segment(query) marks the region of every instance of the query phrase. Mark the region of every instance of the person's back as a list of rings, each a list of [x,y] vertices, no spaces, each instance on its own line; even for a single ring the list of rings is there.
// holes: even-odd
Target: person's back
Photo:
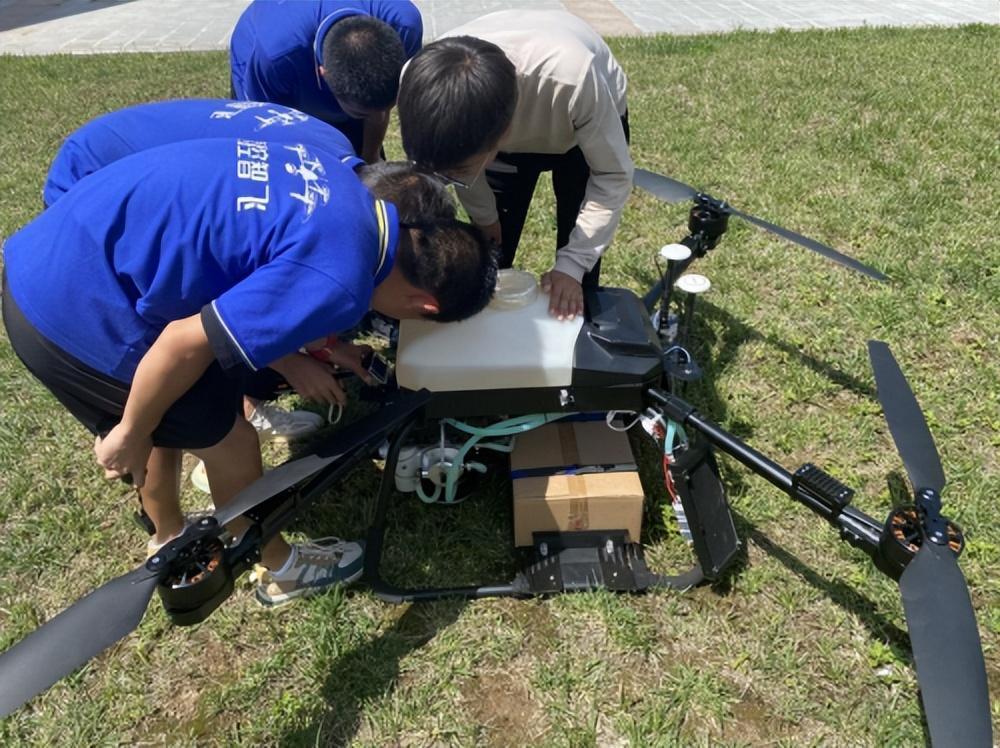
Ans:
[[[168,322],[194,314],[209,304],[253,368],[258,368],[310,341],[356,324],[365,313],[380,263],[396,244],[395,208],[374,200],[352,172],[330,153],[305,146],[230,139],[184,142],[150,149],[120,160],[91,175],[37,219],[6,241],[4,256],[9,289],[27,318],[50,340],[100,372],[127,382],[142,356]],[[80,334],[84,328],[101,328],[105,333],[100,346]]]
[[[66,138],[51,165],[43,191],[44,205],[51,206],[79,181],[90,174],[122,158],[147,149],[180,141],[210,138],[245,138],[287,143],[303,143],[322,149],[352,167],[361,163],[348,139],[334,127],[289,107],[262,102],[242,102],[223,99],[188,99],[146,103],[114,111],[91,120]]]

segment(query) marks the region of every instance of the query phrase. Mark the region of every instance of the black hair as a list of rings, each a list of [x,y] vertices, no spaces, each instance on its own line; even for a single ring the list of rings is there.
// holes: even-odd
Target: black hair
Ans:
[[[455,203],[446,188],[436,179],[418,171],[409,162],[379,162],[360,166],[357,175],[375,197],[393,203],[397,209],[400,222],[412,225],[425,225],[437,222],[454,220],[456,215]]]
[[[405,279],[414,286],[432,295],[439,304],[439,313],[426,318],[441,322],[451,322],[465,319],[481,311],[489,302],[495,290],[498,268],[496,255],[486,237],[472,224],[451,220],[423,227],[412,233],[413,241],[401,243],[395,261]]]
[[[512,121],[518,97],[515,67],[498,46],[474,37],[458,36],[443,39],[427,45],[409,63],[404,73],[399,92],[398,109],[403,145],[408,157],[424,168],[441,171],[455,166],[472,156],[494,148]]]
[[[405,51],[398,33],[386,23],[371,16],[360,15],[348,17],[334,23],[324,38],[322,46],[324,79],[336,99],[368,109],[383,110],[393,106],[398,92],[400,75],[405,58]]]

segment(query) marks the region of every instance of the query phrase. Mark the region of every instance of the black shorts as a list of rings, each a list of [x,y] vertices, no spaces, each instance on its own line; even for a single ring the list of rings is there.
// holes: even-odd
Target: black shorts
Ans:
[[[2,293],[2,314],[8,337],[15,352],[31,373],[93,434],[105,435],[120,421],[131,385],[112,378],[93,369],[67,353],[40,334],[24,316],[8,291],[4,277]],[[233,427],[238,414],[242,414],[242,396],[248,388],[247,379],[228,377],[217,362],[213,362],[199,380],[169,408],[152,435],[154,445],[159,447],[193,449],[210,447],[225,437]]]

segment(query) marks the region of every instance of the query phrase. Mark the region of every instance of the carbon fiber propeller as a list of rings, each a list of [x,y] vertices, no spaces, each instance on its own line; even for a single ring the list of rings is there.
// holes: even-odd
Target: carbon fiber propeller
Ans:
[[[720,203],[723,210],[730,215],[739,217],[757,226],[876,280],[883,281],[889,280],[884,274],[822,243],[734,208],[725,203]],[[675,204],[708,196],[688,185],[671,178],[637,167],[634,172],[634,185],[648,192],[659,199],[671,204]]]
[[[942,522],[938,510],[945,479],[936,447],[918,403],[888,346],[880,341],[868,341],[869,353],[884,414],[898,451],[913,485],[918,512],[924,523],[921,548],[903,571],[899,581],[923,705],[932,744],[938,748],[951,746],[969,748],[992,746],[992,726],[986,673],[978,629],[966,581],[958,565],[956,555],[948,544],[947,533],[934,533],[933,526]]]

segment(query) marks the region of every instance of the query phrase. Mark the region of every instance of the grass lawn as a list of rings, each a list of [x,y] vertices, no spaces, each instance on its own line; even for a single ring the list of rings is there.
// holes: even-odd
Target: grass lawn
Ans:
[[[998,120],[1000,26],[944,30],[860,30],[617,40],[613,46],[628,74],[634,159],[855,256],[893,278],[882,286],[736,221],[720,247],[697,266],[714,281],[698,331],[709,376],[689,395],[702,411],[791,469],[810,459],[858,490],[858,506],[881,518],[891,505],[885,476],[901,469],[875,397],[864,341],[874,337],[890,343],[926,412],[949,478],[945,510],[968,531],[962,567],[970,583],[992,684],[994,724],[1000,726],[1000,541],[995,501],[1000,494],[1000,252],[995,237],[1000,202]],[[538,600],[390,606],[358,587],[267,612],[256,605],[246,582],[207,622],[193,628],[174,628],[155,602],[137,632],[0,724],[2,745],[634,745],[915,745],[925,741],[898,588],[819,520],[728,459],[722,461],[747,557],[720,583],[683,594],[581,594]],[[100,478],[88,436],[24,370],[4,341],[0,346],[0,645],[3,650],[90,589],[138,564],[146,541],[130,519],[134,501],[126,487]],[[47,165],[65,135],[99,113],[157,97],[224,96],[229,87],[224,53],[0,59],[0,235],[9,235],[36,215]],[[509,490],[499,479],[489,492],[455,508],[423,507],[410,495],[397,500],[387,565],[401,583],[465,583],[509,577]],[[666,206],[636,192],[605,264],[604,283],[642,289],[655,277],[652,256],[661,245],[683,237],[687,208]],[[360,536],[379,472],[368,463],[292,528],[310,535]],[[652,460],[643,471],[648,497],[645,539],[664,572],[681,568],[689,556],[667,517]],[[554,211],[543,184],[522,244],[521,261],[534,272],[548,268],[554,240]]]

